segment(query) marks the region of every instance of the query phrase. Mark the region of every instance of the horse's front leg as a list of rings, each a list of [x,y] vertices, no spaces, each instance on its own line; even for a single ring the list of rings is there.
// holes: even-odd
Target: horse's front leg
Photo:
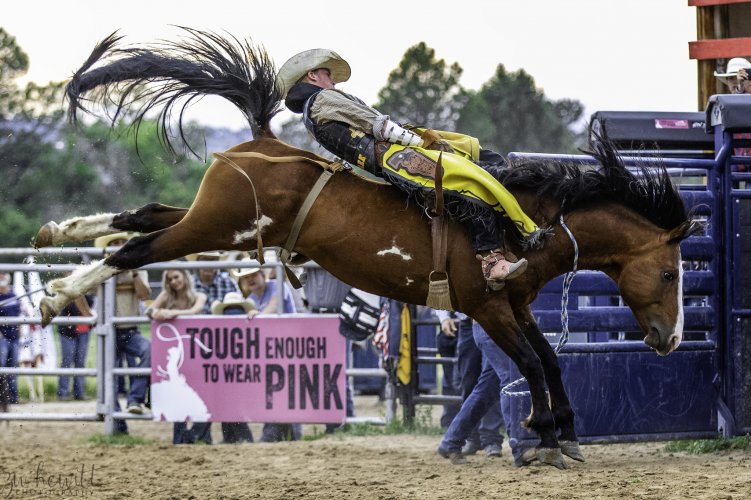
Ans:
[[[557,357],[552,347],[540,330],[531,312],[531,308],[528,306],[522,310],[515,311],[515,317],[525,336],[541,361],[550,395],[551,408],[555,422],[556,428],[560,430],[559,442],[562,453],[578,461],[586,461],[580,449],[575,429],[575,415],[562,382],[561,372]]]
[[[122,231],[133,231],[141,233],[150,233],[172,226],[181,220],[189,209],[168,206],[157,203],[151,203],[135,210],[129,210],[116,214],[111,213],[77,217],[65,220],[59,224],[53,221],[48,222],[41,227],[34,240],[34,247],[39,248],[71,242],[80,242]]]
[[[510,309],[499,317],[487,316],[480,315],[475,317],[494,341],[511,359],[517,366],[522,374],[527,380],[531,396],[532,410],[530,415],[523,424],[537,433],[541,440],[540,444],[532,457],[526,457],[530,461],[537,457],[542,463],[549,464],[561,469],[567,468],[557,439],[553,414],[548,403],[545,387],[545,374],[539,358],[532,347],[526,340]]]

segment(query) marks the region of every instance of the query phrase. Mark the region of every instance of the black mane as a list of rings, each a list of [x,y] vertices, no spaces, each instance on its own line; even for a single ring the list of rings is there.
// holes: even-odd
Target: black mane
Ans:
[[[660,228],[668,231],[691,222],[682,199],[663,165],[642,165],[635,167],[633,172],[626,168],[615,149],[605,141],[595,141],[592,151],[585,151],[599,162],[600,168],[584,168],[580,165],[547,160],[528,160],[510,161],[507,168],[494,173],[507,188],[529,189],[535,191],[538,197],[552,197],[561,201],[562,213],[567,213],[582,207],[604,202],[619,203],[633,210]]]

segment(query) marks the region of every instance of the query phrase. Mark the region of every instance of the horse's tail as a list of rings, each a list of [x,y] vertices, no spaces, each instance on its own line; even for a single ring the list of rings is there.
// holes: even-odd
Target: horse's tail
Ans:
[[[82,105],[83,95],[98,87],[101,91],[95,94],[92,100],[104,106],[115,106],[109,115],[113,124],[132,102],[138,100],[142,102],[135,116],[133,124],[137,128],[146,113],[155,108],[160,108],[158,119],[162,141],[174,152],[169,133],[173,107],[178,106],[178,128],[180,139],[187,145],[183,131],[182,120],[187,106],[195,99],[207,95],[220,96],[232,102],[246,117],[254,137],[272,136],[269,120],[281,109],[281,93],[277,85],[275,66],[264,49],[230,36],[226,38],[215,33],[180,27],[188,33],[184,39],[142,47],[116,48],[117,43],[122,37],[114,33],[98,44],[82,67],[75,74],[65,89],[69,103],[68,115],[71,123],[77,122],[79,110],[86,111]],[[101,66],[91,69],[95,64],[102,62]]]

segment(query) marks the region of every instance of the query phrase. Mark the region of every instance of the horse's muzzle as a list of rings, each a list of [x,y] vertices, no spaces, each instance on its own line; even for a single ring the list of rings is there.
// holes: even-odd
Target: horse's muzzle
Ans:
[[[657,354],[661,356],[666,356],[675,350],[680,344],[682,335],[674,333],[663,342],[659,329],[655,327],[651,327],[648,334],[644,339],[645,344],[654,349]]]

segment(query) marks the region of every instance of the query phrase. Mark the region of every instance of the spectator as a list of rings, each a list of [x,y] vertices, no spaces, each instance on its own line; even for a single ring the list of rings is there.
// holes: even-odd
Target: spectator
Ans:
[[[441,322],[441,330],[448,335],[456,335],[457,377],[457,387],[462,396],[462,400],[466,401],[476,385],[482,370],[482,354],[475,343],[473,336],[472,319],[461,313],[454,313],[439,310],[435,313]],[[503,422],[500,405],[491,405],[468,436],[462,450],[462,455],[471,455],[482,449],[489,457],[500,457],[503,438],[500,432]]]
[[[515,466],[520,467],[529,463],[537,457],[526,457],[523,448],[519,446],[515,426],[509,424],[511,420],[511,413],[510,403],[506,397],[501,401],[500,389],[511,382],[511,360],[497,345],[478,324],[473,324],[473,334],[476,345],[482,353],[482,370],[477,383],[472,392],[464,402],[458,414],[450,426],[438,448],[438,453],[445,458],[449,459],[453,464],[463,464],[467,462],[462,451],[463,444],[479,421],[487,412],[490,407],[502,403],[501,408],[504,420],[506,421],[510,446]]]
[[[252,300],[243,298],[239,292],[231,292],[226,295],[222,301],[214,301],[211,307],[213,315],[249,315],[256,307]],[[223,442],[229,444],[246,443],[253,443],[252,431],[246,422],[221,422]]]
[[[85,368],[88,351],[91,325],[85,324],[63,325],[58,327],[61,350],[61,368]],[[61,311],[60,316],[65,317],[77,316],[90,317],[94,316],[92,309],[95,300],[92,295],[84,295],[68,305]],[[81,375],[73,377],[73,399],[78,400],[85,400],[85,378]],[[57,395],[59,400],[69,400],[71,396],[69,386],[70,376],[59,376]]]
[[[19,327],[15,325],[0,324],[0,367],[14,368],[18,366],[19,346]],[[7,317],[16,317],[20,316],[20,304],[16,295],[11,289],[11,278],[10,274],[4,272],[0,272],[0,316]],[[4,401],[13,404],[18,404],[17,393],[12,390],[16,383],[16,376],[10,375],[5,377],[5,383],[3,388],[9,393],[4,395]]]
[[[725,73],[714,73],[715,77],[721,82],[727,86],[731,93],[736,94],[751,94],[751,80],[748,79],[751,72],[751,62],[744,58],[737,57],[729,60]]]
[[[226,294],[232,292],[240,292],[236,283],[226,272],[217,269],[203,268],[198,270],[193,281],[196,292],[203,292],[207,298],[202,314],[211,314],[211,304],[215,301],[222,301]],[[223,260],[224,255],[220,252],[204,252],[188,257],[188,260],[211,262]]]
[[[192,315],[201,313],[204,309],[207,297],[204,292],[195,292],[190,274],[185,270],[165,270],[162,277],[162,290],[147,310],[146,315],[150,318],[157,321],[168,321],[180,315]],[[212,441],[210,429],[210,422],[195,422],[191,430],[186,422],[175,422],[173,426],[173,444],[192,444],[199,440],[211,445]]]
[[[457,345],[456,328],[443,328],[443,322],[436,338],[437,347],[437,351],[441,358],[455,358],[457,355]],[[458,371],[453,363],[443,363],[442,394],[446,396],[453,396],[459,394],[458,385]],[[445,429],[449,427],[453,419],[459,411],[460,404],[444,404],[442,414],[440,418],[440,426]],[[452,321],[449,325],[454,326]]]
[[[276,292],[278,284],[274,281],[267,281],[265,274],[260,267],[240,268],[234,273],[243,297],[251,299],[256,305],[257,309],[248,313],[248,317],[255,317],[258,313],[269,314],[277,313],[278,296]],[[280,424],[268,423],[263,426],[260,442],[276,442],[286,440],[299,440],[302,436],[302,426],[298,424]],[[293,299],[291,294],[284,294],[282,313],[287,314],[296,312]],[[247,261],[243,262],[258,263],[255,261]]]
[[[149,285],[147,272],[134,270],[120,273],[115,277],[116,281],[115,315],[119,317],[132,317],[140,315],[140,302],[150,298],[151,290]],[[121,359],[125,356],[132,356],[137,362],[136,368],[150,368],[150,343],[141,333],[137,324],[121,324],[116,327],[115,352],[116,359]],[[149,383],[149,376],[130,377],[130,387],[127,397],[127,412],[141,415],[144,411],[144,404]],[[122,232],[100,237],[94,243],[97,248],[118,247],[123,246],[132,235]],[[115,420],[116,432],[127,434],[127,423],[123,420]],[[115,401],[115,411],[120,411],[120,405],[116,394]],[[117,390],[117,383],[113,389]]]

